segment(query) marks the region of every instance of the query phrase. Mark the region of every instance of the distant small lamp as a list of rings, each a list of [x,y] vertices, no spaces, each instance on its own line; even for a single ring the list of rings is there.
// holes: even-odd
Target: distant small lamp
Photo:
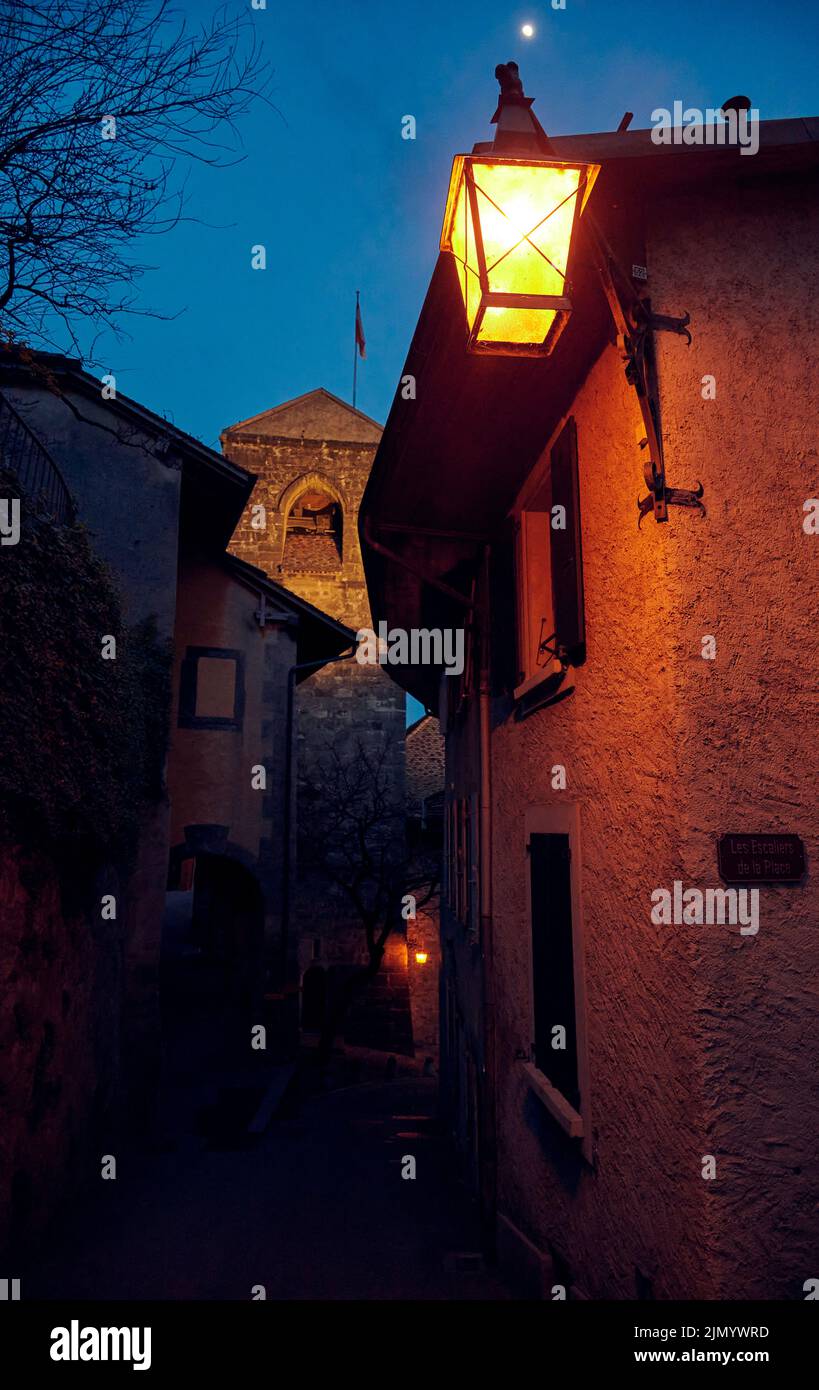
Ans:
[[[424,951],[415,951],[415,960],[417,964],[422,965],[426,964],[428,960],[428,953]]]
[[[495,69],[501,88],[500,104],[493,120],[499,127],[493,144],[454,158],[440,247],[455,257],[468,329],[468,347],[471,351],[510,355],[541,356],[551,353],[571,311],[569,270],[575,229],[599,169],[595,164],[561,162],[547,156],[552,151],[545,133],[531,110],[532,99],[524,96],[516,64],[510,63]]]

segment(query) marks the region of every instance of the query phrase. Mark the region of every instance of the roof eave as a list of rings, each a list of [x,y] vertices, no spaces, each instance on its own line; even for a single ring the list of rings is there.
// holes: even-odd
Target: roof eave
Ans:
[[[237,580],[254,593],[264,594],[272,598],[278,607],[288,612],[297,624],[297,663],[309,661],[333,661],[347,649],[355,646],[355,632],[337,620],[271,579],[264,571],[233,554],[227,552],[222,560],[225,566]],[[311,672],[304,672],[297,680],[306,679]]]

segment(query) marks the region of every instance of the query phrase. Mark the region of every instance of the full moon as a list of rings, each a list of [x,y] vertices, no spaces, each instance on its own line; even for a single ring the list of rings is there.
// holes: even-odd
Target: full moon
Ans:
[[[524,37],[529,38],[533,37],[534,33],[534,26],[529,23],[524,23],[521,28],[521,32]]]

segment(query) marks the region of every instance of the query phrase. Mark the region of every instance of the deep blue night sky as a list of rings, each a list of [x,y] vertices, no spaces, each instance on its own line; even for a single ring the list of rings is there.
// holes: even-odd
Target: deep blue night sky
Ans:
[[[126,342],[103,336],[94,356],[117,376],[118,388],[217,449],[220,429],[319,385],[348,400],[351,396],[355,289],[360,288],[368,358],[359,367],[358,408],[384,422],[435,260],[452,155],[490,137],[496,97],[495,65],[515,58],[543,126],[554,134],[615,129],[625,109],[634,111],[633,127],[648,126],[655,106],[715,107],[737,91],[748,94],[764,119],[819,113],[816,76],[819,10],[814,0],[665,0],[566,0],[566,9],[491,0],[417,3],[380,0],[269,0],[265,11],[234,3],[258,27],[275,74],[271,96],[280,115],[260,102],[241,127],[245,160],[221,171],[194,165],[188,175],[188,213],[206,225],[189,223],[134,248],[135,259],[158,267],[140,281],[141,302],[173,320],[130,317]],[[176,8],[197,24],[214,9],[213,0],[177,0]],[[251,270],[251,246],[266,245],[267,270]],[[410,113],[417,122],[417,139],[402,139],[402,118]],[[521,37],[523,23],[536,27],[533,39]],[[408,699],[409,721],[422,709]]]
[[[355,289],[360,287],[368,357],[359,370],[359,408],[384,421],[434,262],[452,155],[491,135],[496,63],[516,58],[542,124],[551,134],[614,129],[626,108],[635,112],[634,127],[648,125],[655,106],[715,106],[735,92],[747,92],[763,119],[819,113],[816,73],[819,9],[813,0],[696,0],[692,3],[648,3],[644,0],[566,0],[565,12],[542,3],[388,3],[384,0],[320,0],[305,4],[268,0],[267,11],[252,11],[248,0],[245,9],[261,32],[275,72],[272,96],[281,116],[261,104],[242,127],[246,159],[229,170],[192,169],[188,212],[216,226],[186,225],[135,248],[135,256],[159,267],[139,283],[144,303],[164,313],[183,312],[171,322],[129,318],[130,341],[101,340],[96,355],[116,373],[120,389],[217,448],[220,428],[319,385],[350,399]],[[212,10],[211,0],[178,0],[194,24]],[[250,246],[267,246],[268,270],[250,269]],[[410,113],[417,119],[417,140],[401,139],[401,118]],[[537,27],[533,40],[519,36],[526,20]]]

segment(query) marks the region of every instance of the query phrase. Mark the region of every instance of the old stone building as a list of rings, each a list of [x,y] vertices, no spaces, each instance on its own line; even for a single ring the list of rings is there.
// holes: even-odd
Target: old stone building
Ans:
[[[288,882],[296,834],[292,792],[297,754],[290,716],[291,695],[352,644],[351,630],[225,549],[254,484],[253,476],[132,400],[101,400],[98,381],[75,360],[42,353],[32,359],[0,354],[0,429],[4,482],[22,494],[20,538],[2,549],[3,618],[18,650],[17,675],[4,668],[3,707],[15,758],[7,758],[0,786],[0,1042],[6,1110],[0,1152],[0,1240],[24,1244],[44,1227],[57,1201],[88,1176],[88,1148],[122,1127],[152,1130],[171,1014],[197,996],[211,1017],[227,1021],[214,1049],[223,1055],[229,1038],[249,1051],[248,1007],[268,1031],[267,1059],[293,1055],[298,1041],[296,932],[288,923]],[[108,633],[116,636],[109,661],[100,656]]]
[[[424,714],[406,729],[407,765],[406,782],[408,823],[412,834],[434,833],[442,821],[445,771],[445,759],[444,746],[437,718],[430,714]]]
[[[298,940],[289,920],[289,886],[298,826],[292,812],[295,760],[292,702],[297,687],[319,677],[312,664],[349,648],[352,633],[239,558],[210,545],[195,517],[183,515],[178,576],[168,780],[171,815],[168,887],[163,942],[165,962],[177,961],[164,974],[176,997],[199,995],[205,1008],[230,1013],[229,1037],[245,1048],[250,1024],[263,1021],[267,1030],[266,1049],[271,1056],[291,1057],[297,1045]]]
[[[358,532],[358,511],[382,428],[364,414],[320,388],[224,429],[220,441],[227,457],[256,474],[258,481],[231,542],[231,551],[356,632],[371,623]],[[337,756],[346,764],[363,759],[388,780],[391,802],[401,810],[399,833],[403,834],[405,767],[405,696],[381,669],[351,659],[329,663],[299,690],[297,704],[298,769],[298,820],[308,831],[317,796],[326,795],[327,763]],[[299,941],[300,971],[304,985],[303,1022],[309,1032],[321,1025],[326,999],[367,956],[362,926],[343,895],[328,888],[324,875],[310,861],[309,841],[300,855],[293,895],[293,918]],[[388,967],[348,1018],[345,1033],[348,1042],[409,1052],[412,1048],[405,938],[390,943]]]
[[[253,496],[237,527],[231,543],[231,551],[254,564],[322,610],[355,629],[369,623],[369,608],[357,528],[358,509],[382,432],[377,422],[320,388],[224,429],[220,439],[226,456],[259,477]]]

